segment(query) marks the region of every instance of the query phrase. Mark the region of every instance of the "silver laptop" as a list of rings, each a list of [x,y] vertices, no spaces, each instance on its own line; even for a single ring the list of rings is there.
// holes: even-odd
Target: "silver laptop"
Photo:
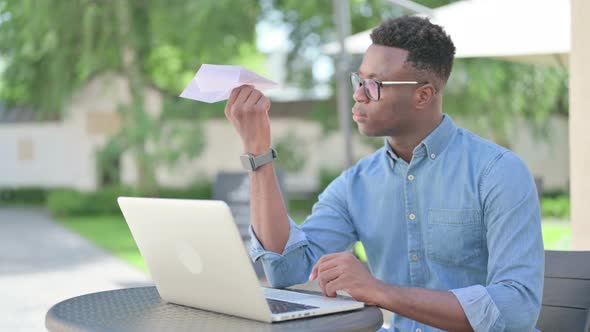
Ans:
[[[274,322],[308,317],[362,308],[365,303],[341,298],[333,298],[284,290],[261,287],[229,208],[224,201],[118,197],[118,203],[161,297],[168,302],[231,315],[267,322]]]

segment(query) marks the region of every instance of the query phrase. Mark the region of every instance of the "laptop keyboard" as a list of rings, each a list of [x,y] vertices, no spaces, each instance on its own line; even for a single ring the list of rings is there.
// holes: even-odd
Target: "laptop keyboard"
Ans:
[[[267,298],[266,299],[273,314],[277,314],[282,313],[296,311],[319,308],[318,307],[306,305],[290,302]]]

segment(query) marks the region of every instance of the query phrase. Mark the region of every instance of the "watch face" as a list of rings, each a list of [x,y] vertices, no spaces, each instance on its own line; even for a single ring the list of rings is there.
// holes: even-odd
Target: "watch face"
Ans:
[[[241,155],[240,158],[242,165],[246,170],[254,170],[254,162],[252,157],[248,155]]]

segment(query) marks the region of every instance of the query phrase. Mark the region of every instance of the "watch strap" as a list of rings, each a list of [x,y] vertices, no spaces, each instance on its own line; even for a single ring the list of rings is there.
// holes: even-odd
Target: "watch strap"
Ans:
[[[270,147],[270,150],[262,155],[256,156],[250,153],[247,153],[240,156],[240,159],[244,168],[249,171],[254,171],[264,165],[273,161],[278,158],[277,151]]]
[[[276,152],[273,148],[269,148],[271,149],[267,152],[261,155],[253,157],[254,166],[254,170],[264,165],[273,161],[277,158],[277,154]]]

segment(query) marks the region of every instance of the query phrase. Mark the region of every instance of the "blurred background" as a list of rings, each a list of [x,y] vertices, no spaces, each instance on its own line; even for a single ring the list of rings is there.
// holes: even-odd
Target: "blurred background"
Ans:
[[[280,156],[277,163],[291,216],[302,223],[322,189],[344,169],[383,146],[383,140],[362,137],[350,123],[351,94],[347,74],[357,68],[369,43],[367,33],[385,19],[402,15],[425,15],[444,26],[456,42],[458,57],[445,93],[444,110],[461,126],[516,152],[526,163],[536,179],[540,199],[546,249],[571,249],[570,196],[569,100],[570,4],[568,0],[543,1],[441,0],[297,1],[293,0],[103,1],[0,0],[0,249],[0,294],[10,294],[0,301],[0,312],[15,312],[4,324],[14,330],[36,330],[50,304],[90,291],[150,283],[148,272],[116,203],[116,197],[126,195],[175,198],[212,199],[220,196],[215,189],[223,174],[240,172],[241,141],[223,114],[225,103],[207,104],[177,97],[203,63],[240,65],[278,82],[281,87],[267,92],[272,101],[271,113],[273,144]],[[555,35],[527,36],[514,32],[539,33],[537,23]],[[534,38],[547,49],[526,49]],[[364,260],[360,243],[354,250]]]

